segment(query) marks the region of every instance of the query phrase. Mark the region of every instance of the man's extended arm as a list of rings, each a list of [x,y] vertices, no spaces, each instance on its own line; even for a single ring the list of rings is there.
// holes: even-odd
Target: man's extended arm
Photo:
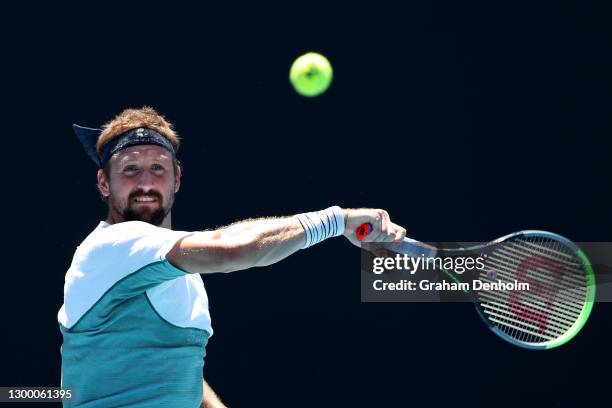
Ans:
[[[277,218],[268,218],[243,221],[212,231],[197,232],[179,240],[166,256],[167,260],[175,266],[187,272],[196,273],[228,272],[273,264],[301,249],[307,240],[304,228],[296,216]],[[367,222],[373,224],[373,230],[364,241],[379,242],[399,241],[405,237],[405,229],[391,222],[386,211],[375,209],[344,209],[343,212],[345,224],[344,234],[354,245],[360,245],[355,236],[356,229],[362,224]]]

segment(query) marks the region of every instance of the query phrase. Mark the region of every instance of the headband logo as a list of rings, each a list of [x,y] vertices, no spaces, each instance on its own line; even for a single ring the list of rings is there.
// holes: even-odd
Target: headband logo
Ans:
[[[147,132],[142,128],[138,128],[136,131],[136,136],[140,138],[142,138],[146,136],[147,134]]]

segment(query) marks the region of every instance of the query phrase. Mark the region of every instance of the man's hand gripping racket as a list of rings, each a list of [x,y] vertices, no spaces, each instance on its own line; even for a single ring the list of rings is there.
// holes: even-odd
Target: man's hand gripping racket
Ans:
[[[345,230],[344,235],[353,244],[361,248],[363,242],[389,243],[394,242],[399,243],[405,238],[406,230],[402,227],[392,222],[387,211],[380,209],[345,209]],[[369,226],[367,232],[364,226]]]

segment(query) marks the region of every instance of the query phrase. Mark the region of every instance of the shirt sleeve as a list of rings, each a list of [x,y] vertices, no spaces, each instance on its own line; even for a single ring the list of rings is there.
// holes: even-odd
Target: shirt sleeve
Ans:
[[[186,231],[175,231],[138,221],[130,221],[99,228],[90,235],[78,248],[65,278],[64,293],[64,305],[60,314],[60,320],[67,327],[78,319],[103,297],[112,297],[117,302],[140,294],[162,283],[186,275],[186,272],[174,266],[166,260],[166,255],[179,239],[192,234]]]
[[[157,227],[147,223],[134,221],[123,223],[116,226],[122,226],[115,231],[110,232],[106,244],[109,250],[122,257],[118,260],[114,255],[113,257],[116,262],[121,262],[125,264],[127,269],[134,271],[144,266],[154,263],[166,262],[166,255],[179,239],[192,234],[191,232],[170,230],[165,228]],[[173,267],[169,272],[175,273],[178,269]]]

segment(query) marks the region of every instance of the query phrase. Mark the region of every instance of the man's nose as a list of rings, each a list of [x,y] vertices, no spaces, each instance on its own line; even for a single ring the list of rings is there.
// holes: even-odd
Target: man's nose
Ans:
[[[147,171],[144,171],[140,173],[138,180],[138,187],[139,187],[146,191],[147,189],[151,188],[154,184],[154,177],[151,173]]]

